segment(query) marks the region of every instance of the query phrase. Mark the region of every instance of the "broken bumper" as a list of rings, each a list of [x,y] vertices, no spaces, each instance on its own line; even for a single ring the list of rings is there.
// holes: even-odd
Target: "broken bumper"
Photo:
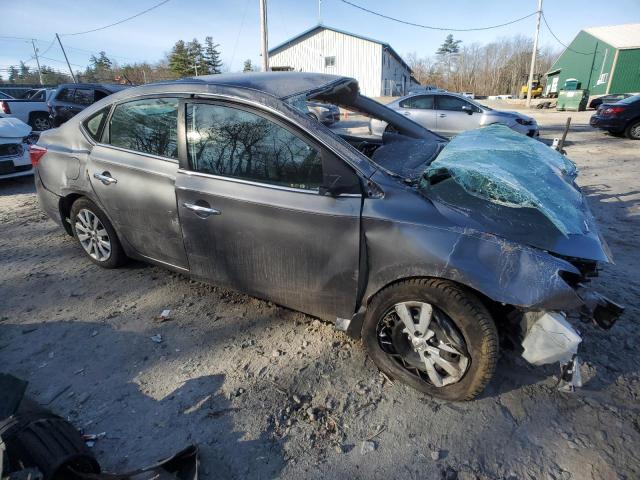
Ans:
[[[566,319],[566,313],[558,311],[531,311],[523,313],[521,321],[523,358],[533,365],[541,365],[559,362],[561,367],[560,383],[559,388],[565,391],[572,391],[577,387],[582,386],[578,349],[582,339],[579,333]],[[577,293],[583,303],[579,313],[583,320],[592,321],[603,329],[610,329],[624,311],[623,307],[596,292],[581,285],[577,288]]]

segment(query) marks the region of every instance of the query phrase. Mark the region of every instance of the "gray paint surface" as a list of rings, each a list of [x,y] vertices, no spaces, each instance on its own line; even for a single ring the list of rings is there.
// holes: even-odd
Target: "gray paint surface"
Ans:
[[[92,106],[59,128],[42,135],[40,143],[49,149],[36,170],[40,202],[47,213],[61,223],[60,202],[69,195],[84,195],[100,204],[115,226],[127,254],[191,273],[197,277],[228,286],[325,319],[349,318],[383,286],[401,279],[426,276],[450,279],[477,291],[494,301],[523,308],[571,310],[582,305],[577,292],[562,279],[561,272],[579,273],[574,265],[549,253],[480,230],[462,227],[440,212],[430,200],[386,172],[345,141],[283,101],[306,90],[313,92],[308,96],[378,111],[385,120],[396,122],[396,126],[409,137],[443,141],[392,110],[358,95],[354,80],[324,75],[280,73],[263,75],[225,75],[134,88],[118,93]],[[158,95],[222,100],[258,108],[268,117],[276,117],[318,145],[325,153],[337,156],[359,176],[364,196],[332,196],[187,173],[184,124],[178,130],[180,164],[96,144],[82,131],[81,122],[106,105],[140,97]],[[184,203],[197,203],[218,209],[222,214],[203,218],[184,208]],[[118,177],[118,184],[106,186],[92,180],[94,172],[106,172]]]

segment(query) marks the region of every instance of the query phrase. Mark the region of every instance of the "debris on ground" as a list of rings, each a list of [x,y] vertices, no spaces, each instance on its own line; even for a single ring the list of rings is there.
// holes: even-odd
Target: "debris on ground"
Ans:
[[[364,455],[373,451],[376,450],[376,443],[372,441],[367,440],[362,442],[360,453]]]
[[[160,334],[156,334],[150,337],[150,338],[153,342],[158,343],[162,343],[163,339],[162,335]]]
[[[169,309],[165,309],[154,319],[158,322],[161,323],[166,321],[171,320],[171,310]]]

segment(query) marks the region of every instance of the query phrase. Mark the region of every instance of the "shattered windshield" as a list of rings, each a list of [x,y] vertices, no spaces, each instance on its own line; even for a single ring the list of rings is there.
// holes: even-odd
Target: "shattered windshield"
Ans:
[[[562,235],[583,234],[589,231],[590,214],[582,195],[574,183],[577,173],[575,165],[563,155],[540,142],[517,133],[505,126],[495,124],[460,134],[451,141],[425,171],[420,182],[420,190],[428,196],[450,204],[480,206],[482,214],[496,222],[507,223],[518,220],[506,217],[507,213],[512,216],[531,217],[531,225],[535,225],[532,209],[542,214]],[[501,210],[498,206],[508,207]]]

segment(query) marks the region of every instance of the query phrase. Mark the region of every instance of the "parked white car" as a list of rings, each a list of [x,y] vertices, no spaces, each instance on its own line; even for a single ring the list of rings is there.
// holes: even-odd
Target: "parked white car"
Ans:
[[[10,117],[0,118],[0,179],[10,178],[29,175],[33,174],[33,168],[30,160],[28,136],[33,132],[31,127],[19,119]]]
[[[16,118],[29,125],[36,131],[43,131],[52,127],[52,123],[49,116],[48,103],[56,89],[39,89],[34,96],[28,99],[0,99],[0,111],[8,116]]]

